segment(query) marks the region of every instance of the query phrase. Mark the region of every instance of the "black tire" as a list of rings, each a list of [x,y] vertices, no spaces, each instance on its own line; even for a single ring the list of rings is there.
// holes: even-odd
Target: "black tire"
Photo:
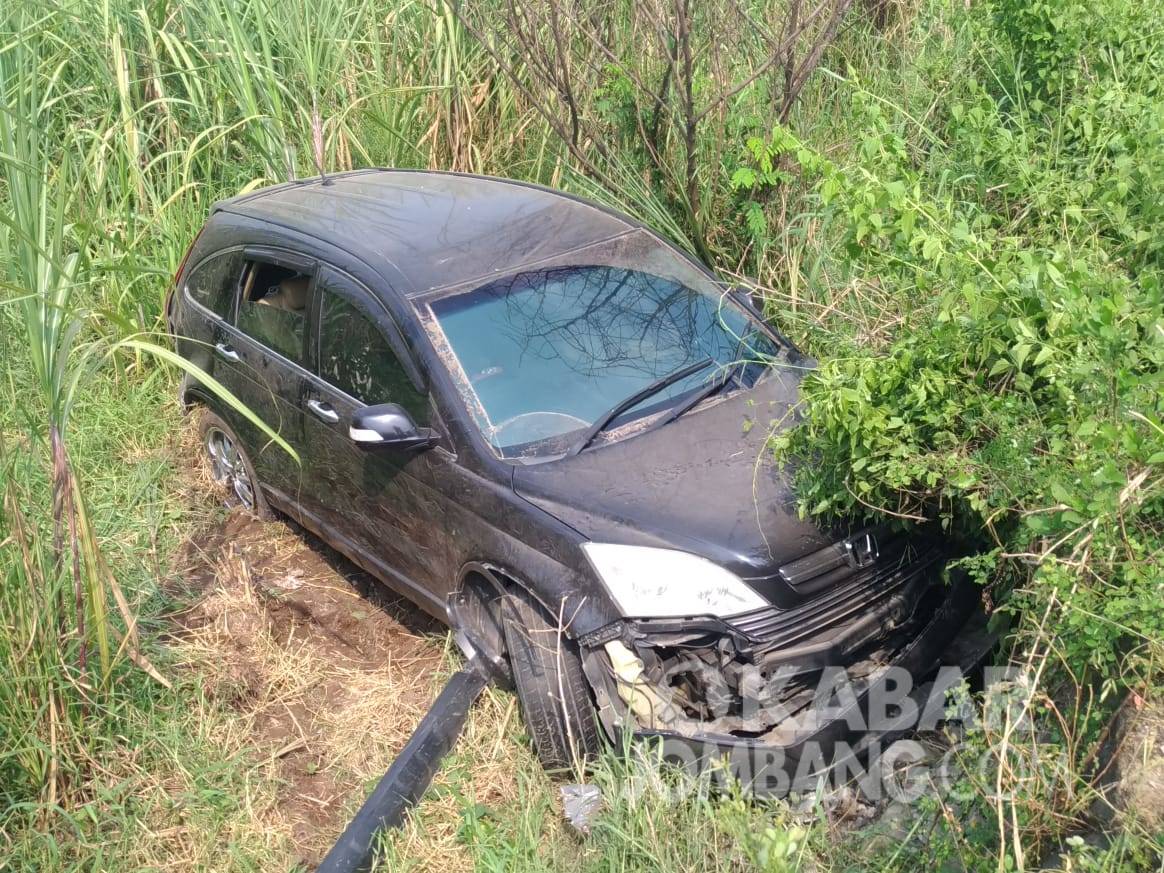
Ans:
[[[219,416],[208,408],[201,407],[197,410],[199,442],[204,461],[208,466],[212,479],[227,492],[228,502],[241,506],[257,518],[263,520],[271,520],[275,517],[266,500],[250,459],[233,429]],[[233,448],[235,458],[223,467],[221,459],[216,459],[214,446],[219,436],[224,437]],[[219,452],[222,452],[223,443],[218,442]]]
[[[583,769],[586,761],[593,761],[601,747],[601,734],[590,689],[584,674],[576,645],[548,616],[541,607],[523,592],[513,592],[503,599],[503,625],[514,685],[521,707],[525,724],[540,762],[549,771]]]

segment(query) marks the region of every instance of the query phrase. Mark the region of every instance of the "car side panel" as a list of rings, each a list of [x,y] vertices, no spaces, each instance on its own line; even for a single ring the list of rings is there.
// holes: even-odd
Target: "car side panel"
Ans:
[[[509,482],[473,470],[454,455],[438,448],[427,453],[433,465],[432,480],[440,495],[441,522],[445,536],[441,541],[445,571],[458,589],[467,567],[480,564],[510,577],[529,591],[550,615],[561,620],[571,636],[589,633],[619,618],[605,593],[598,589],[579,546],[583,539],[574,531],[515,495]]]
[[[461,585],[466,568],[476,564],[492,567],[520,582],[553,615],[568,616],[571,634],[579,635],[602,627],[619,618],[608,597],[599,587],[578,546],[584,540],[578,533],[516,495],[511,486],[512,468],[492,456],[455,399],[455,387],[441,366],[413,306],[387,289],[392,284],[364,262],[339,248],[293,231],[225,211],[216,212],[191,253],[190,264],[223,246],[246,244],[286,246],[336,266],[375,290],[400,327],[419,388],[431,390],[439,422],[448,442],[421,455],[428,470],[415,491],[418,520],[433,544],[425,559],[426,566],[415,580],[428,592],[403,584],[375,546],[361,544],[324,520],[318,512],[298,512],[299,520],[365,569],[430,612],[448,620],[443,605]],[[179,351],[218,378],[225,375],[213,353],[214,340],[238,334],[197,312],[181,294],[174,309],[176,333],[191,338],[178,340]],[[292,423],[303,386],[283,379],[277,392],[264,392],[273,420],[284,423],[295,440],[303,439],[304,424]],[[274,473],[287,487],[268,489],[276,506],[295,515],[304,495],[302,473],[285,468]],[[239,379],[240,390],[257,397],[266,365],[259,356],[255,373]],[[264,446],[258,430],[233,414],[227,418],[249,445]],[[265,463],[282,464],[265,450]]]
[[[220,330],[226,345],[238,353],[239,361],[235,363],[220,360],[216,365],[217,376],[247,407],[291,445],[300,456],[299,462],[271,440],[236,410],[229,409],[230,422],[243,441],[261,482],[299,501],[306,481],[304,470],[311,461],[306,452],[302,405],[308,390],[310,375],[306,370],[274,353],[233,326],[221,325]]]
[[[434,521],[427,457],[399,450],[360,447],[347,436],[351,415],[363,405],[314,376],[308,389],[308,397],[326,403],[339,417],[335,423],[323,421],[309,413],[303,418],[309,483],[303,502],[324,527],[377,560],[393,578],[385,580],[413,599],[424,598],[441,605],[447,583],[440,575],[440,567],[433,564],[431,543],[440,538],[440,527]]]

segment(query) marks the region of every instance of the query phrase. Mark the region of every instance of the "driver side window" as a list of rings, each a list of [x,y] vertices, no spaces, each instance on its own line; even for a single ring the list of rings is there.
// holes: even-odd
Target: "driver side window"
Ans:
[[[419,426],[428,424],[428,405],[425,397],[417,391],[376,322],[361,306],[325,286],[320,303],[318,373],[329,384],[364,404],[397,403],[404,407]]]

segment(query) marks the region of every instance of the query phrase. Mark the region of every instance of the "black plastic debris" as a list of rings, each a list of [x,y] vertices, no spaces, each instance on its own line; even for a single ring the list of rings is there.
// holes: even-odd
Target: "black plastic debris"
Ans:
[[[401,826],[407,811],[418,802],[432,781],[443,759],[452,748],[463,729],[470,708],[488,683],[485,666],[474,657],[450,679],[403,749],[318,868],[316,873],[351,873],[370,870],[377,834],[382,830]]]

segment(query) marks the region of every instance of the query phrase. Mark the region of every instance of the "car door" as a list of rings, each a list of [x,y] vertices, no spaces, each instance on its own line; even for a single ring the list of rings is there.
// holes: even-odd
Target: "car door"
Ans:
[[[172,306],[178,320],[169,325],[175,337],[177,351],[234,392],[233,381],[239,374],[216,353],[216,346],[226,341],[228,327],[233,320],[236,306],[236,295],[244,261],[243,248],[237,246],[211,252],[191,265],[184,278],[181,290],[184,300],[182,306]]]
[[[215,375],[251,410],[283,438],[305,459],[302,408],[311,377],[307,366],[310,315],[317,264],[313,259],[288,249],[255,246],[242,248],[242,263],[236,284],[232,320],[221,324],[214,339]],[[238,413],[233,410],[226,412],[247,449],[259,480],[274,493],[282,507],[294,515],[305,484],[303,466]]]
[[[429,426],[432,408],[427,395],[417,389],[400,360],[407,351],[397,328],[383,305],[355,279],[331,267],[321,266],[317,279],[316,324],[316,375],[306,399],[305,434],[310,463],[312,509],[332,532],[355,546],[376,572],[410,597],[427,600],[430,607],[442,608],[445,584],[440,577],[440,551],[434,548],[434,539],[440,535],[440,507],[431,487],[431,467],[427,453],[357,444],[348,436],[352,413],[367,405],[392,402],[404,406],[418,426]]]

